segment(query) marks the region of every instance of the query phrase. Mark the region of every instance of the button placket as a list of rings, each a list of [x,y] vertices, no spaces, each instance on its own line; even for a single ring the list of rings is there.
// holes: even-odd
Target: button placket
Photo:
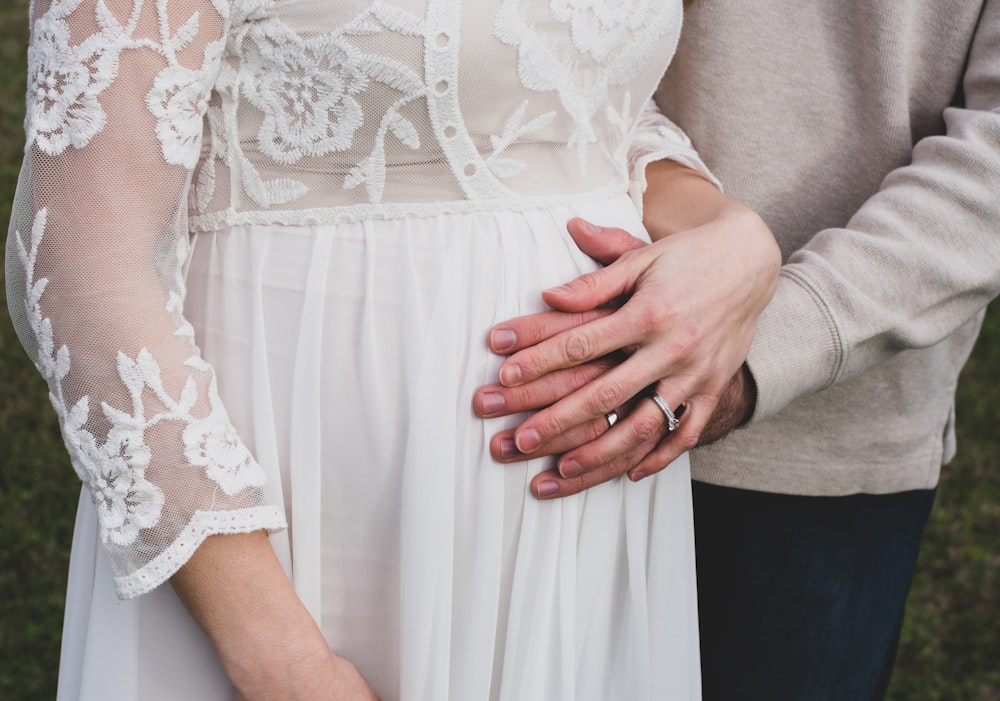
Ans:
[[[511,191],[502,184],[491,171],[463,125],[458,95],[460,4],[449,0],[429,0],[425,46],[425,78],[430,89],[427,96],[429,117],[436,137],[455,177],[469,199],[492,199],[512,196]]]

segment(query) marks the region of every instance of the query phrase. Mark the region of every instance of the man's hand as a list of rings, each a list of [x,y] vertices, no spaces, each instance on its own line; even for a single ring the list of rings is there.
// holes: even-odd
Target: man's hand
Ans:
[[[757,316],[773,293],[781,258],[767,226],[747,208],[734,204],[722,208],[708,224],[673,234],[649,245],[618,229],[602,229],[575,219],[568,230],[584,252],[609,266],[542,294],[553,311],[524,317],[495,326],[489,338],[493,351],[510,355],[500,368],[500,383],[479,389],[473,405],[481,416],[500,416],[532,409],[541,409],[515,430],[499,434],[491,441],[491,451],[498,460],[509,462],[539,455],[563,453],[556,472],[537,475],[532,486],[538,497],[567,496],[626,472],[635,480],[659,470],[687,449],[722,436],[740,422],[716,414],[721,399],[748,385],[729,386],[746,357]],[[680,428],[667,436],[663,412],[647,398],[646,388],[653,388],[673,407],[685,406]],[[611,431],[605,415],[614,409],[623,417]],[[746,414],[745,399],[739,399],[737,412],[740,419]]]

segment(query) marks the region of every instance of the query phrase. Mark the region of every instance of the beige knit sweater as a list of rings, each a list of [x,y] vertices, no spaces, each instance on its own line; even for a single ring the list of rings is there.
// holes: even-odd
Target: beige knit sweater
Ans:
[[[1000,292],[1000,0],[841,0],[774,0],[764,3],[705,0],[695,3],[686,20],[679,51],[657,96],[662,110],[689,134],[700,153],[731,195],[759,211],[775,233],[785,256],[778,292],[760,320],[748,362],[758,386],[758,404],[751,424],[712,446],[694,451],[694,478],[717,484],[774,492],[823,495],[893,492],[935,486],[941,466],[954,455],[954,393],[957,377],[977,335],[985,305]]]

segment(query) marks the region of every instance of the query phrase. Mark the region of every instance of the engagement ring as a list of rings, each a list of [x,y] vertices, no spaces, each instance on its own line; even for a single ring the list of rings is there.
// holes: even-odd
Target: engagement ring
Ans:
[[[672,432],[678,428],[679,424],[679,420],[665,399],[654,390],[652,390],[649,397],[654,401],[666,417],[668,432]]]

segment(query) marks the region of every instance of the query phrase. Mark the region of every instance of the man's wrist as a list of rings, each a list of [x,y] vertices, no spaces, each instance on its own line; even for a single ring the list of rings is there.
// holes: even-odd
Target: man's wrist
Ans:
[[[722,393],[717,404],[698,441],[699,446],[710,444],[722,438],[735,429],[748,423],[754,412],[756,401],[756,383],[748,367],[745,362],[731,379]]]

